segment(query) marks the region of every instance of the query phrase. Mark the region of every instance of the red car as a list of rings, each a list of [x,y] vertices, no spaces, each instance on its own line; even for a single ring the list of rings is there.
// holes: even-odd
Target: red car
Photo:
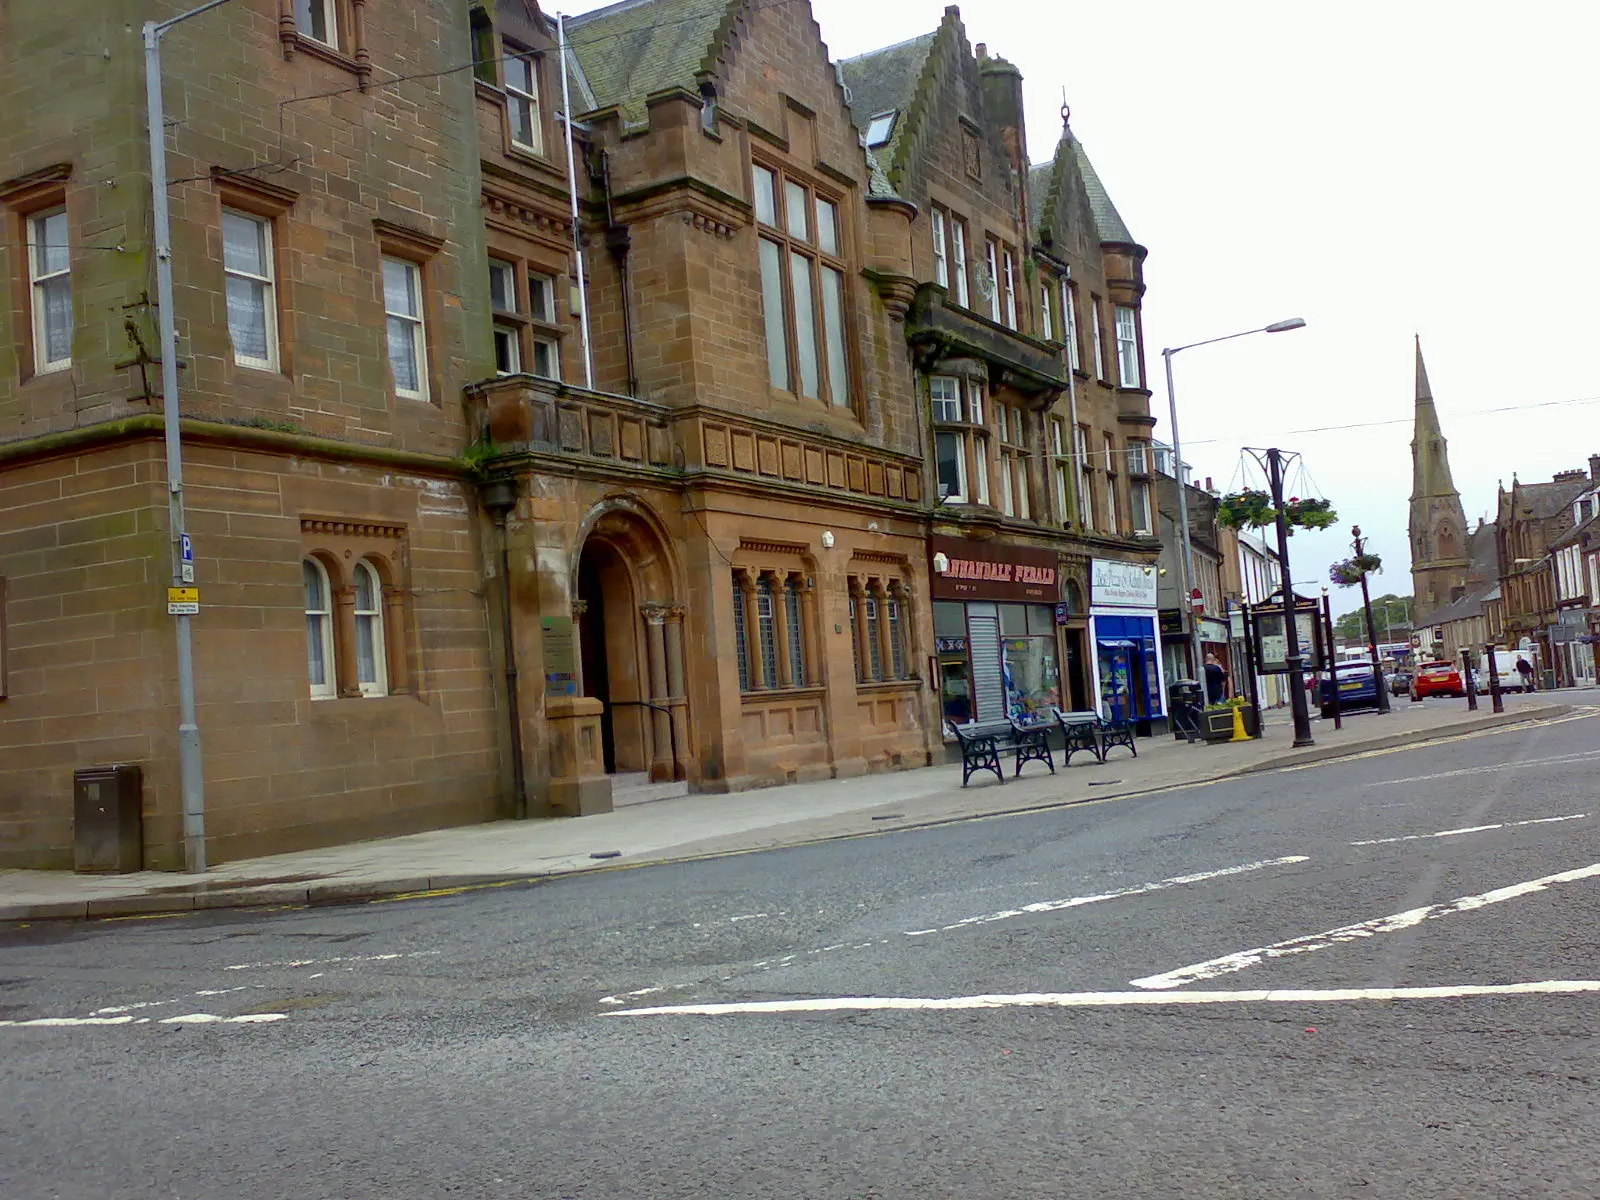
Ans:
[[[1459,667],[1448,661],[1438,661],[1420,664],[1413,679],[1410,690],[1410,699],[1417,701],[1429,696],[1465,697],[1465,687]]]

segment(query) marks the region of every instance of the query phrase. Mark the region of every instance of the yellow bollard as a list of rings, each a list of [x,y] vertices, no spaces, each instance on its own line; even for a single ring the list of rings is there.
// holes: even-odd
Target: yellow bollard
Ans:
[[[1238,742],[1251,740],[1246,730],[1242,717],[1242,709],[1236,705],[1233,709],[1233,731],[1229,742]]]

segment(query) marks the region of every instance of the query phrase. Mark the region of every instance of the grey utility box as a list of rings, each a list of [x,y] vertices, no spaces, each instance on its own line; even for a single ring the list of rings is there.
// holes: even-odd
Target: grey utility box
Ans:
[[[80,873],[124,873],[140,871],[143,867],[142,774],[138,764],[116,764],[79,770],[74,773],[74,869]]]

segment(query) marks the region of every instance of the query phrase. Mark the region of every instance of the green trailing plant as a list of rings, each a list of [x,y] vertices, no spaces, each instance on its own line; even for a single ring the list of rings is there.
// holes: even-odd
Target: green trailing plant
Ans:
[[[1234,709],[1242,709],[1250,707],[1250,701],[1245,697],[1233,697],[1222,701],[1206,704],[1204,711],[1210,711],[1219,712]]]
[[[1220,524],[1232,528],[1262,529],[1275,524],[1281,511],[1273,505],[1270,493],[1257,489],[1247,488],[1220,498],[1217,505],[1217,519]],[[1327,499],[1290,497],[1283,505],[1281,512],[1289,528],[1326,529],[1337,522],[1337,514]]]

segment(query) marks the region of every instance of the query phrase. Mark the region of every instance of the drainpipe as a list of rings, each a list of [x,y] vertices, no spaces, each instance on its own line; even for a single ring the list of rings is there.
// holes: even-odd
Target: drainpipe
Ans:
[[[496,479],[484,486],[482,493],[482,505],[491,514],[497,533],[499,556],[499,597],[501,612],[501,632],[509,730],[509,747],[512,760],[513,788],[513,818],[524,819],[528,816],[528,808],[519,699],[517,661],[512,610],[508,529],[508,514],[516,506],[518,489],[515,479]]]
[[[616,264],[619,285],[628,389],[629,396],[638,397],[639,389],[634,352],[628,269],[628,257],[631,241],[629,228],[615,222],[608,150],[601,150],[599,157],[607,217],[606,246]]]

